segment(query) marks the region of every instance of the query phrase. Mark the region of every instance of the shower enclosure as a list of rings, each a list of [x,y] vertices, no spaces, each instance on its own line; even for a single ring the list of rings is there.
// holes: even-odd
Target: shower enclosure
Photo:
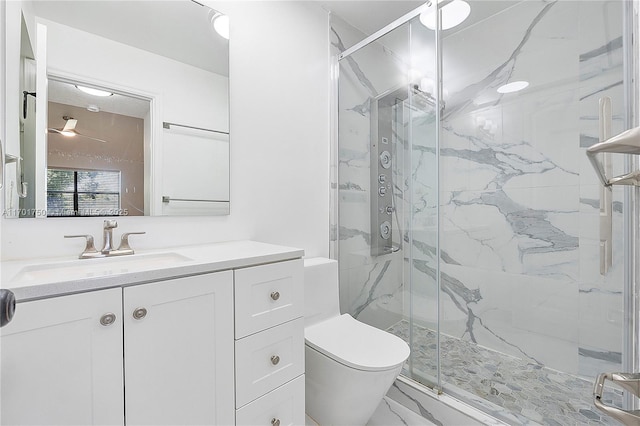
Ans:
[[[412,350],[402,375],[513,424],[617,424],[593,406],[593,383],[599,372],[638,371],[638,188],[603,189],[584,152],[599,140],[599,99],[610,98],[612,135],[632,127],[636,100],[631,76],[636,72],[631,46],[633,3],[624,1],[473,1],[468,20],[447,30],[446,2],[441,2],[438,16],[428,3],[368,37],[334,15],[331,21],[332,48],[335,55],[335,95],[332,179],[332,256],[340,261],[341,309],[358,319],[405,338]],[[612,386],[605,394],[606,404],[631,409],[638,401]],[[637,165],[637,159],[611,154],[609,166],[620,174]],[[518,81],[522,90],[511,92]]]

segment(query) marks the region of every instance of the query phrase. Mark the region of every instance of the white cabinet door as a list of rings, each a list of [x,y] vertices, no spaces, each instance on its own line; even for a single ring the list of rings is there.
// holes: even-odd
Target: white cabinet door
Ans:
[[[231,271],[182,278],[125,288],[124,292],[125,364],[125,394],[126,422],[128,426],[142,424],[165,425],[209,424],[226,425],[234,423],[234,348],[233,325],[233,275]]]
[[[28,302],[18,304],[13,321],[1,329],[0,349],[1,357],[1,402],[0,419],[2,424],[44,424],[55,425],[123,424],[123,399],[122,317],[121,313],[122,290],[118,288]],[[113,313],[112,322],[105,321],[106,325],[101,325],[101,318]]]

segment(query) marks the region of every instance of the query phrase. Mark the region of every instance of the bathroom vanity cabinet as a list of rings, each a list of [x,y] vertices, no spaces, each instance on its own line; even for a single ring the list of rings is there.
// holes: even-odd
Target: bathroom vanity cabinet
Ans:
[[[94,280],[90,285],[99,288],[76,294],[50,294],[55,291],[45,284],[40,290],[24,287],[22,294],[29,294],[32,300],[20,301],[21,287],[13,289],[19,301],[13,321],[1,329],[1,424],[8,424],[283,424],[304,424],[304,359],[302,251],[246,242],[249,247],[259,248],[260,256],[251,257],[251,251],[233,261],[203,263],[197,260],[191,265],[198,274],[182,276],[170,276],[191,269],[186,265],[167,273],[167,278],[144,282],[144,271],[135,271],[138,281],[103,289]],[[33,291],[41,291],[47,297],[39,299]],[[271,247],[277,255],[263,255]],[[112,278],[103,282],[110,286],[114,283]]]

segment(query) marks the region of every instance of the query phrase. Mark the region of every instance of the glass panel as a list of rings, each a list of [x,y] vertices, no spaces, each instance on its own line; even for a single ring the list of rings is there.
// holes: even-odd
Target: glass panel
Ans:
[[[101,192],[120,193],[120,172],[106,171],[78,171],[78,192]]]
[[[394,333],[409,343],[413,353],[405,366],[404,373],[431,386],[437,386],[438,335],[437,326],[438,311],[436,275],[437,261],[437,175],[435,143],[436,122],[435,79],[435,32],[421,25],[417,17],[339,62],[338,119],[338,255],[340,267],[341,311],[350,313],[359,320]],[[333,46],[353,45],[353,39],[360,40],[365,36],[339,19],[332,19]]]
[[[58,192],[61,191],[66,192],[70,191],[73,192],[75,183],[74,182],[74,170],[67,170],[47,169],[47,185],[48,191]]]
[[[79,216],[116,216],[122,214],[119,210],[120,204],[120,198],[119,194],[86,194],[80,193],[78,196]]]
[[[613,266],[604,277],[599,272],[599,224],[600,186],[584,151],[598,140],[598,98],[609,95],[613,102],[613,135],[622,129],[623,106],[622,43],[622,1],[572,1],[552,2],[534,1],[471,1],[473,24],[442,32],[443,82],[446,106],[440,123],[441,205],[441,371],[444,389],[515,423],[531,420],[544,424],[607,424],[612,421],[595,409],[592,402],[593,381],[598,372],[619,371],[622,346],[622,240],[621,189],[613,189]],[[502,85],[526,80],[529,85],[520,91],[503,93]],[[620,393],[613,392],[610,405],[620,405]]]
[[[407,243],[404,251],[407,268],[407,277],[410,282],[409,298],[411,331],[411,359],[409,376],[426,385],[439,386],[439,316],[437,275],[438,269],[438,212],[437,205],[438,195],[437,120],[436,61],[435,32],[424,26],[417,17],[411,21],[411,51],[412,71],[408,101],[405,105],[406,123],[408,135],[406,173],[407,198],[405,202],[406,220],[408,232],[404,239]]]
[[[407,142],[404,135],[408,121],[405,105],[409,95],[408,77],[411,66],[409,54],[409,25],[405,24],[339,62],[338,143],[338,256],[340,268],[340,293],[341,310],[364,322],[382,329],[390,329],[409,341],[409,287],[406,275],[404,241],[407,231],[405,192],[408,187],[408,174],[403,166],[406,156]],[[366,37],[360,31],[337,19],[332,19],[333,46],[352,45]]]
[[[48,192],[47,197],[47,216],[75,216],[74,210],[73,193],[62,193]]]

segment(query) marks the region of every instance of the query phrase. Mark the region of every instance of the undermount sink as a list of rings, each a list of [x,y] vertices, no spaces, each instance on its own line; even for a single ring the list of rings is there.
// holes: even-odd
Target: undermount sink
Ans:
[[[17,282],[32,281],[48,281],[69,280],[112,275],[167,267],[193,260],[178,253],[167,252],[165,253],[139,254],[128,256],[76,260],[53,263],[36,264],[23,267],[11,281]]]

